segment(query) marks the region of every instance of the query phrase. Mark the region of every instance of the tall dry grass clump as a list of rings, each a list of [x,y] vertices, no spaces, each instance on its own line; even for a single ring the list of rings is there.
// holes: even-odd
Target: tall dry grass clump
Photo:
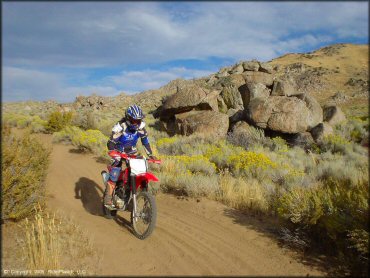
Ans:
[[[29,270],[44,270],[44,275],[48,275],[50,271],[62,269],[66,269],[74,271],[74,275],[82,275],[75,272],[83,270],[85,274],[90,275],[97,273],[101,267],[100,262],[100,258],[103,254],[98,254],[93,242],[86,232],[73,221],[69,218],[54,213],[52,214],[43,209],[39,204],[35,208],[35,215],[29,219],[27,217],[22,225],[25,235],[24,239],[19,243],[23,251],[23,256]]]
[[[28,260],[28,268],[31,270],[45,270],[60,269],[60,259],[62,246],[58,236],[60,229],[61,223],[56,221],[55,216],[44,212],[39,204],[36,209],[36,213],[34,216],[33,221],[29,221],[26,217],[25,226],[25,236],[26,242],[25,253]]]

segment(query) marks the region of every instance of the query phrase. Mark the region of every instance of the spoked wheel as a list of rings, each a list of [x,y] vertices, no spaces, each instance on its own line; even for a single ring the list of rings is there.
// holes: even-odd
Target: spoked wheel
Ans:
[[[131,221],[133,228],[135,236],[140,239],[144,239],[148,237],[153,231],[155,227],[157,213],[155,200],[151,194],[145,191],[141,191],[136,197],[137,201],[137,216],[134,220],[133,213],[133,209],[131,212]]]

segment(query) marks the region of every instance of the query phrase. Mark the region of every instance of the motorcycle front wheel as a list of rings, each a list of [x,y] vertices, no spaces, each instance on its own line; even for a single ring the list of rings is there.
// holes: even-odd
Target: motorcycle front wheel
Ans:
[[[156,223],[157,212],[155,200],[153,196],[149,192],[145,191],[141,191],[136,197],[137,203],[137,210],[136,215],[138,216],[134,220],[133,209],[131,212],[131,221],[134,233],[136,237],[143,240],[149,236],[153,231],[155,227]]]

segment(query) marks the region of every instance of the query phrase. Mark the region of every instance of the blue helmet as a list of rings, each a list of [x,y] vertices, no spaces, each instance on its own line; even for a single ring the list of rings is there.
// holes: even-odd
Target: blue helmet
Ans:
[[[140,107],[136,105],[132,105],[128,107],[125,113],[125,115],[127,122],[129,128],[134,130],[138,130],[140,126],[141,122],[145,115]]]

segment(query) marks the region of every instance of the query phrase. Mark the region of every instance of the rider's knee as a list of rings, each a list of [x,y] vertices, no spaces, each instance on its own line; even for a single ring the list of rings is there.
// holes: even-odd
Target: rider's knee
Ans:
[[[109,180],[115,183],[116,183],[119,177],[121,171],[121,167],[112,167],[112,168],[109,174]]]

